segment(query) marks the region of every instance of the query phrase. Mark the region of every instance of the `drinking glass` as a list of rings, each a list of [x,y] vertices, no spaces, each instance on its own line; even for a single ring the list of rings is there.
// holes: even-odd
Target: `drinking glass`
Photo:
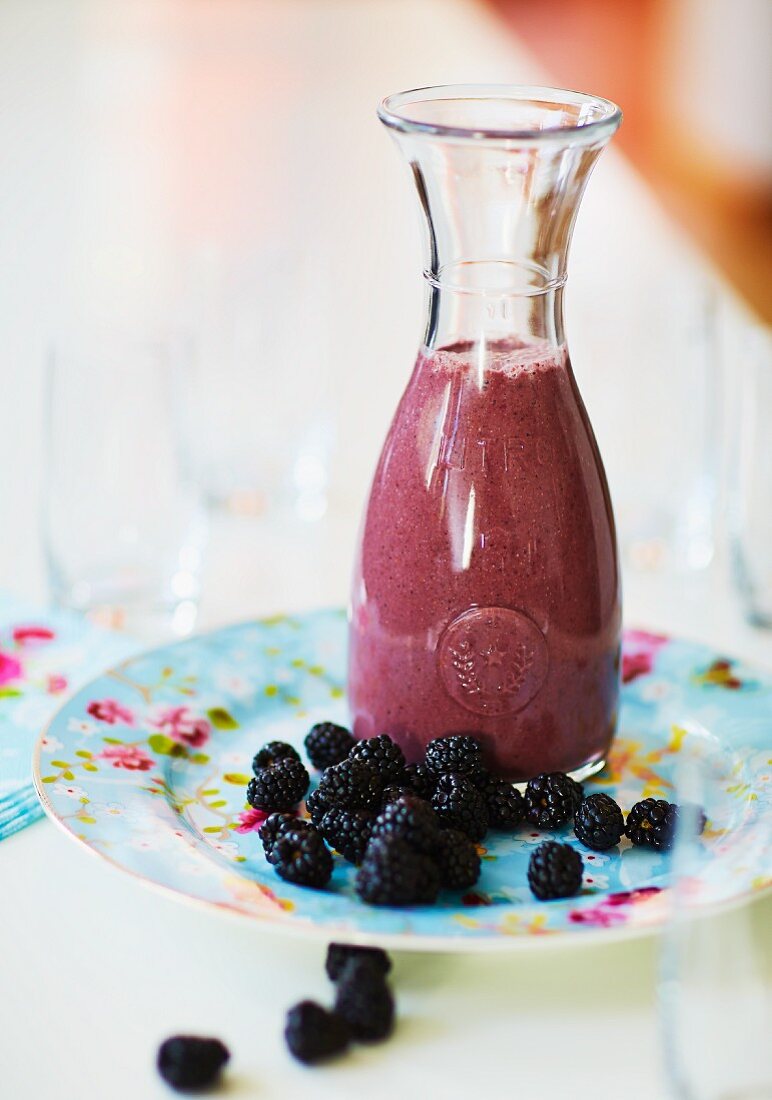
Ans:
[[[706,734],[687,743],[676,781],[682,812],[675,838],[672,867],[671,914],[663,941],[660,982],[660,1016],[666,1072],[672,1095],[679,1100],[770,1100],[772,1096],[772,897],[749,900],[739,907],[721,907],[721,884],[746,860],[753,862],[769,853],[770,806],[750,805],[742,796],[743,754],[727,752]],[[708,818],[706,833],[701,836],[700,807]],[[706,857],[707,845],[716,846],[709,861]]]
[[[733,441],[729,496],[729,519],[731,556],[735,580],[748,618],[754,625],[772,627],[772,435],[769,430],[772,419],[772,333],[759,327],[748,330],[740,340],[741,351],[733,367],[738,389]]]
[[[101,624],[124,629],[146,638],[185,634],[192,630],[197,614],[205,524],[197,483],[189,397],[193,367],[190,345],[182,341],[148,342],[129,339],[97,338],[52,349],[47,360],[45,398],[46,472],[43,515],[43,537],[51,594],[55,603],[84,613]]]

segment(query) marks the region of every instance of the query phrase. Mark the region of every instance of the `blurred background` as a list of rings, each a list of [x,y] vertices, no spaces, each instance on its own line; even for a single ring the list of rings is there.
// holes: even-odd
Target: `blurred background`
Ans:
[[[127,444],[149,498],[159,482],[158,403],[167,400],[185,418],[165,421],[185,453],[185,484],[196,483],[210,531],[206,558],[200,516],[192,518],[179,597],[197,599],[200,581],[204,626],[277,608],[344,600],[357,521],[387,424],[410,371],[421,332],[422,286],[414,198],[399,158],[374,117],[379,98],[403,87],[452,82],[550,83],[597,93],[620,102],[626,121],[589,187],[576,229],[567,302],[571,356],[609,471],[627,569],[632,577],[725,570],[733,405],[740,367],[761,344],[770,318],[772,173],[772,5],[764,0],[332,0],[3,0],[0,4],[0,501],[0,585],[39,599],[81,565],[66,558],[88,522],[108,484],[98,462],[59,485],[54,478],[94,423],[115,413],[83,377],[68,390],[82,396],[65,415],[49,365],[64,363],[61,347],[77,346],[81,360],[97,361],[105,332],[118,373],[140,409]],[[130,349],[153,340],[177,365],[170,393],[155,393]],[[656,620],[670,598],[632,583],[630,616]]]

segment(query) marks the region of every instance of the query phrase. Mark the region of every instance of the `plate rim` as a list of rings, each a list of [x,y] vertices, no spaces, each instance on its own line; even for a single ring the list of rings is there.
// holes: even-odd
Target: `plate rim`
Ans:
[[[502,932],[471,937],[447,935],[421,935],[413,932],[387,933],[368,932],[333,923],[319,924],[311,920],[277,920],[268,913],[247,912],[239,907],[206,899],[158,881],[127,866],[87,842],[64,823],[50,801],[41,775],[41,756],[43,741],[61,713],[77,698],[112,673],[123,669],[135,661],[148,659],[168,649],[204,639],[228,630],[268,624],[299,617],[333,614],[347,618],[347,610],[339,606],[331,605],[307,610],[246,618],[141,650],[106,668],[83,684],[74,694],[63,700],[42,728],[35,741],[32,757],[32,781],[45,816],[80,849],[93,856],[109,867],[136,880],[145,888],[201,910],[248,922],[258,929],[315,941],[340,941],[363,946],[378,946],[394,951],[483,954],[527,949],[572,948],[578,945],[598,946],[662,935],[667,927],[667,913],[645,923],[605,927],[594,926],[591,930],[565,929],[549,932],[513,935]],[[706,918],[742,907],[772,893],[772,879],[762,886],[747,889],[727,899],[702,905],[693,912],[696,919]],[[655,631],[665,637],[701,647],[710,652],[718,652],[705,642]],[[743,664],[753,667],[754,663],[741,658]],[[646,628],[622,627],[624,631]],[[770,675],[762,664],[758,670]],[[662,892],[669,895],[670,887]]]

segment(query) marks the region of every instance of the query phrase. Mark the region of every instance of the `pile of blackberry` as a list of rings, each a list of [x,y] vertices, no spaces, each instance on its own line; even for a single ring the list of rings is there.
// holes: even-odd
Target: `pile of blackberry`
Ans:
[[[297,1060],[309,1065],[328,1060],[343,1053],[352,1041],[371,1043],[384,1041],[393,1031],[395,1011],[394,999],[386,978],[392,966],[388,954],[377,948],[366,948],[333,943],[329,945],[326,963],[326,973],[335,986],[334,1007],[330,1010],[312,1001],[302,1001],[288,1011],[285,1028],[285,1040],[290,1051]]]
[[[378,906],[432,905],[441,889],[468,890],[479,880],[481,864],[478,848],[490,829],[513,831],[525,822],[543,831],[570,829],[585,848],[606,852],[626,835],[633,844],[664,852],[672,845],[679,807],[661,800],[647,799],[635,804],[626,818],[612,797],[600,792],[586,796],[582,785],[563,772],[544,773],[529,780],[522,794],[507,781],[494,777],[484,766],[480,742],[471,735],[443,736],[429,742],[423,762],[407,764],[401,749],[386,733],[358,743],[344,727],[326,721],[313,726],[304,742],[312,765],[321,773],[316,789],[308,793],[310,778],[296,750],[284,742],[270,742],[256,754],[246,797],[251,805],[270,815],[259,830],[266,857],[282,878],[295,884],[323,888],[333,872],[333,851],[358,868],[354,886],[362,902]],[[529,886],[539,900],[571,896],[581,889],[583,862],[579,851],[567,844],[548,841],[532,852],[528,873]],[[296,816],[303,796],[310,820]]]

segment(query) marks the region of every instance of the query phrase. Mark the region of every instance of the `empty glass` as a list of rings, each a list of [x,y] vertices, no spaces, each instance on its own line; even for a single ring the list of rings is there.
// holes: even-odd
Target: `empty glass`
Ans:
[[[684,808],[676,835],[673,857],[672,913],[663,943],[660,991],[660,1009],[665,1066],[672,1094],[680,1100],[770,1100],[772,1093],[772,897],[727,910],[721,908],[721,886],[735,867],[769,853],[770,807],[756,802],[753,814],[742,794],[744,761],[742,753],[730,752],[705,734],[687,739],[678,778],[678,798]],[[703,807],[708,819],[705,833],[700,836],[699,807]],[[715,846],[711,860],[706,859],[707,845]]]
[[[735,578],[748,619],[756,625],[772,627],[772,435],[769,430],[772,419],[772,334],[758,326],[739,338],[739,353],[733,365],[733,375],[738,389],[729,491],[729,515],[731,555]]]
[[[56,603],[85,613],[100,623],[148,637],[189,633],[196,620],[205,529],[197,482],[189,403],[192,367],[190,349],[183,344],[91,339],[81,345],[55,348],[47,363],[45,423],[47,454],[43,517],[43,536],[52,598]]]

